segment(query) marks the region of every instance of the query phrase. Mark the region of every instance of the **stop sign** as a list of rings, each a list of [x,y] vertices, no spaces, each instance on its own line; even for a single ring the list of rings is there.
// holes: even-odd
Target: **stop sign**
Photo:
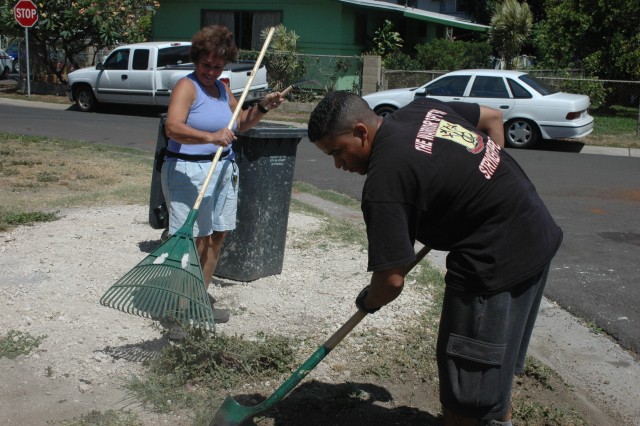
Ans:
[[[15,18],[22,27],[32,27],[38,20],[37,6],[30,0],[20,0],[14,7],[14,14]]]

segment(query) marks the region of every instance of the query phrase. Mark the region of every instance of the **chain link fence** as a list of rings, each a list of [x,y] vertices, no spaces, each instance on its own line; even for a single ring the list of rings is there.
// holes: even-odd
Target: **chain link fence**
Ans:
[[[295,73],[298,81],[293,96],[298,101],[312,101],[333,90],[344,90],[361,94],[363,64],[364,60],[362,56],[311,55],[311,54],[280,55],[268,52],[264,62],[268,70],[268,78],[270,87],[280,90],[296,82],[291,80],[292,76],[290,70],[281,69],[281,72],[269,72],[269,70],[277,69],[277,63],[283,63],[285,58],[297,69]],[[239,57],[243,59],[255,60],[260,52],[250,51],[241,51]]]
[[[312,92],[318,95],[323,95],[332,90],[344,90],[360,94],[362,85],[362,78],[363,58],[360,56],[342,56],[298,54],[297,56],[303,67],[305,81],[300,84],[300,90],[305,91]]]
[[[436,78],[448,72],[447,70],[413,71],[393,70],[383,69],[380,85],[380,90],[386,90],[400,88],[415,87],[419,87]]]

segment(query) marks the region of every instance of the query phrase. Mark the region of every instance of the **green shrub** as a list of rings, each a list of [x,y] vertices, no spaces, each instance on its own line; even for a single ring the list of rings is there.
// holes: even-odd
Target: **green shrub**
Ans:
[[[425,44],[416,45],[417,59],[421,64],[423,69],[434,70],[452,70],[474,68],[485,68],[489,66],[492,49],[490,45],[485,42],[476,42],[454,41],[443,39],[437,39]]]
[[[383,68],[390,70],[421,70],[422,68],[421,63],[407,54],[402,52],[395,52],[390,54],[385,58],[383,60]]]
[[[561,91],[571,93],[588,95],[591,103],[591,109],[597,110],[605,105],[605,101],[610,90],[604,87],[604,83],[599,81],[589,80],[574,80],[563,80],[559,88]]]

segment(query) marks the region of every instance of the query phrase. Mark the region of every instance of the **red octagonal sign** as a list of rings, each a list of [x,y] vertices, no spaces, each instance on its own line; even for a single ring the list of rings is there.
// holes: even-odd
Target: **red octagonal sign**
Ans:
[[[14,7],[14,14],[15,18],[22,27],[32,27],[38,20],[38,11],[36,5],[30,0],[20,0]]]

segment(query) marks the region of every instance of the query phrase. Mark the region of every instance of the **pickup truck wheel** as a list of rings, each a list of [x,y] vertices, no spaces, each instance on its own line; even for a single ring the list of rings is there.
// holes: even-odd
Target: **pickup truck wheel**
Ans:
[[[82,86],[76,90],[75,98],[77,107],[84,112],[89,112],[94,111],[98,103],[94,95],[92,90],[86,86]]]

